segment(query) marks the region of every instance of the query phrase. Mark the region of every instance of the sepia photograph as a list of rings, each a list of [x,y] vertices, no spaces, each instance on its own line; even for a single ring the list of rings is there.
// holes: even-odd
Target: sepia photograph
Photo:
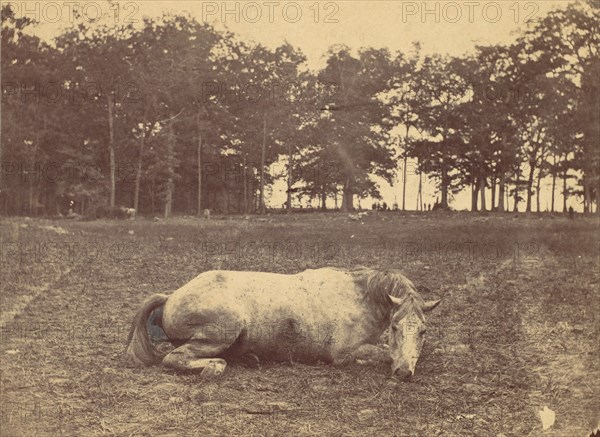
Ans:
[[[243,1],[151,0],[1,1],[0,59],[0,437],[376,436],[393,437],[600,437],[600,2],[596,0],[351,0]]]

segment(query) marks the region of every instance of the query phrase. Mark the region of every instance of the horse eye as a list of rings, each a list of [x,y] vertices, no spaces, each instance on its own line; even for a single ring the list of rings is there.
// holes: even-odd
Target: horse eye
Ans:
[[[392,326],[391,328],[393,332],[396,332],[398,328],[396,326]]]

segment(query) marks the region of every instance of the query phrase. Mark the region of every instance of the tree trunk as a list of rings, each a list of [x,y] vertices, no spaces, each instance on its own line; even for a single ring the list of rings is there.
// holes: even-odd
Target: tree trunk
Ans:
[[[342,198],[342,208],[341,208],[343,212],[350,212],[354,210],[353,203],[353,199],[354,195],[352,192],[351,181],[349,177],[348,177],[343,187]]]
[[[290,141],[288,144],[288,164],[287,191],[286,208],[289,213],[292,209],[292,197],[293,175],[293,147]]]
[[[567,182],[567,175],[568,171],[565,167],[565,169],[563,172],[563,213],[567,212],[568,189]]]
[[[165,208],[164,215],[165,219],[169,218],[172,213],[172,208],[174,185],[174,169],[173,165],[174,155],[174,136],[173,129],[170,123],[168,128],[167,149],[167,158],[168,162],[167,166],[168,170],[168,175],[166,187],[166,191]]]
[[[26,173],[33,173],[28,175],[29,183],[29,197],[28,201],[29,211],[29,215],[32,216],[34,215],[34,179],[37,179],[38,176],[35,170],[35,157],[37,146],[34,146],[33,154],[32,158],[33,162],[32,167],[32,171]]]
[[[422,187],[422,171],[419,170],[419,184],[418,188],[417,201],[416,210],[419,211],[423,211],[423,206]]]
[[[542,174],[541,167],[538,173],[536,184],[536,208],[537,212],[540,212],[541,205],[540,204],[540,194],[541,184]]]
[[[244,153],[243,158],[243,210],[244,214],[248,214],[248,172],[246,159],[246,155]]]
[[[478,200],[479,184],[479,180],[473,176],[475,178],[474,179],[471,185],[471,211],[473,212],[477,212],[478,210]]]
[[[43,116],[43,127],[41,133],[39,130],[37,131],[33,151],[31,155],[31,166],[36,179],[38,176],[36,170],[36,161],[37,151],[40,145],[42,135],[45,134],[47,124],[46,113]],[[34,201],[34,187],[33,178],[29,178],[29,212],[32,216],[34,212],[34,203],[38,203]]]
[[[248,204],[248,213],[255,213],[257,210],[257,202],[256,190],[254,185],[256,181],[255,178],[254,167],[250,167],[250,176],[248,182],[249,183],[248,188],[248,197],[249,195]]]
[[[505,172],[502,170],[500,170],[499,181],[498,203],[497,211],[500,212],[504,212],[505,210],[504,200],[506,187],[505,186]],[[507,203],[506,208],[508,208],[508,204]]]
[[[347,191],[347,206],[349,211],[354,211],[355,209],[353,202],[354,202],[354,193],[351,189],[348,193]]]
[[[327,196],[326,191],[324,186],[323,185],[321,192],[321,209],[322,211],[326,211],[327,207],[326,206],[326,200]]]
[[[202,169],[202,138],[201,123],[200,112],[198,112],[197,117],[198,139],[197,155],[198,175],[198,186],[197,209],[197,214],[199,217],[202,216],[202,178],[203,174]]]
[[[448,209],[448,177],[446,165],[444,158],[442,158],[441,167],[441,200],[440,209]]]
[[[171,216],[172,212],[172,205],[173,195],[174,185],[173,180],[171,176],[170,175],[167,181],[167,187],[165,205],[164,218],[167,219]]]
[[[265,214],[264,189],[265,182],[264,179],[264,169],[266,156],[266,112],[263,116],[263,138],[261,152],[261,157],[260,180],[259,207],[260,214]]]
[[[407,170],[407,157],[405,154],[404,158],[403,167],[403,181],[402,202],[402,211],[405,211],[406,196]]]
[[[147,121],[146,120],[146,114],[144,114],[142,131],[142,135],[140,143],[137,165],[134,192],[134,206],[133,204],[136,216],[138,212],[139,202],[139,196],[141,180],[142,172],[143,153],[145,148],[146,128]]]
[[[156,179],[154,174],[152,175],[150,191],[151,197],[151,213],[154,214],[156,210],[156,205],[155,192],[156,194],[155,185],[155,181]]]
[[[496,198],[497,182],[497,178],[495,172],[493,173],[491,177],[491,205],[490,210],[495,212],[496,208]]]
[[[402,211],[405,211],[406,197],[407,172],[408,145],[408,138],[410,127],[407,123],[406,128],[406,134],[404,143],[404,147],[403,170],[403,175],[402,204]]]
[[[552,183],[551,204],[551,212],[555,213],[555,192],[556,188],[557,170],[557,157],[555,153],[553,156],[552,178]]]
[[[487,211],[485,194],[486,182],[486,178],[483,174],[479,179],[480,185],[480,190],[481,210],[483,212]]]
[[[584,173],[582,178],[583,186],[584,192],[583,190],[584,197],[583,202],[584,200],[584,213],[589,213],[590,211],[591,196],[590,193],[590,187],[585,173]]]
[[[109,92],[107,95],[108,113],[109,135],[109,143],[110,165],[110,204],[111,208],[115,206],[115,196],[116,186],[115,165],[114,134],[114,116],[113,112],[114,106],[114,95]]]
[[[533,191],[532,193],[535,168],[535,162],[529,161],[530,167],[530,171],[529,176],[527,182],[527,193],[526,212],[531,212],[532,210],[532,201]]]
[[[515,182],[514,199],[514,203],[513,212],[518,212],[519,197],[520,191],[520,174],[521,174],[519,165],[517,165],[515,175]]]
[[[3,205],[2,206],[4,210],[5,215],[6,213],[6,196],[2,194],[5,193],[4,186],[4,178],[2,174],[0,174],[0,200],[2,201]],[[3,157],[2,152],[3,154],[3,148],[2,141],[0,141],[0,172],[2,172],[4,168],[2,159]]]

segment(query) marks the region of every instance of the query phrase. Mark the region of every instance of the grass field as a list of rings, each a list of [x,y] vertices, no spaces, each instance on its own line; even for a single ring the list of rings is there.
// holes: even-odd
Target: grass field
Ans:
[[[599,300],[599,221],[594,218],[570,220],[559,216],[475,215],[456,213],[431,213],[424,215],[381,213],[353,221],[343,214],[314,214],[205,220],[178,218],[167,221],[96,221],[92,222],[2,219],[1,306],[1,436],[111,435],[156,436],[234,435],[275,436],[373,435],[390,436],[588,436],[600,419]],[[443,298],[442,304],[428,318],[428,338],[414,378],[409,382],[395,381],[385,365],[357,366],[339,369],[324,365],[307,366],[296,363],[264,363],[260,369],[229,366],[220,379],[204,380],[193,374],[179,374],[157,366],[144,369],[125,369],[120,360],[130,323],[137,308],[147,295],[176,289],[204,270],[225,269],[292,273],[321,266],[399,268],[415,283],[432,289],[427,298]],[[537,412],[546,405],[557,414],[554,426],[544,432]]]

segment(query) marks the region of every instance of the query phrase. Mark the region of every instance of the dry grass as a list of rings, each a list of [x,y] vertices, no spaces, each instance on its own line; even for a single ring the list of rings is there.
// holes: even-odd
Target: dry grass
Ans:
[[[2,311],[19,313],[2,327],[1,436],[63,435],[92,436],[270,435],[523,436],[531,435],[568,436],[587,435],[599,420],[598,293],[598,220],[592,219],[571,221],[562,218],[506,215],[501,217],[454,214],[401,215],[380,213],[355,222],[340,214],[269,217],[265,220],[239,218],[205,221],[183,218],[164,221],[81,222],[32,220],[2,220]],[[295,363],[264,364],[259,371],[231,365],[220,379],[206,381],[193,374],[178,374],[161,368],[125,369],[119,359],[133,313],[146,295],[178,288],[200,272],[216,268],[292,272],[326,265],[342,267],[368,266],[401,268],[412,280],[433,290],[431,297],[443,297],[443,303],[429,318],[428,340],[413,381],[406,383],[390,379],[386,365],[338,369],[324,365],[308,366]],[[537,411],[546,404],[558,416],[553,428],[543,433]],[[59,248],[50,255],[32,247],[43,243]],[[228,244],[222,252],[216,242]],[[53,224],[69,232],[57,232]]]

